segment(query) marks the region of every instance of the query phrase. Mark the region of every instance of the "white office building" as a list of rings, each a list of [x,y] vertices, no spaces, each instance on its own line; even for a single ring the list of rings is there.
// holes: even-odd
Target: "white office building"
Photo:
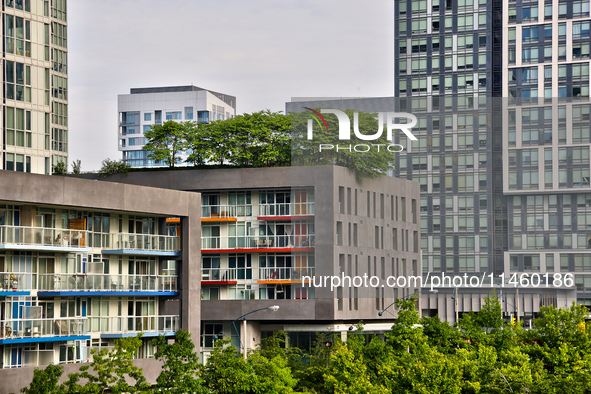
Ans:
[[[134,167],[142,167],[163,166],[162,162],[153,160],[148,158],[149,152],[143,150],[146,140],[143,134],[153,126],[171,120],[180,122],[193,121],[200,123],[208,123],[215,120],[222,120],[233,118],[236,114],[236,97],[190,85],[188,86],[145,88],[130,88],[130,94],[118,95],[118,148],[122,153],[122,160]],[[187,157],[183,152],[182,159]]]

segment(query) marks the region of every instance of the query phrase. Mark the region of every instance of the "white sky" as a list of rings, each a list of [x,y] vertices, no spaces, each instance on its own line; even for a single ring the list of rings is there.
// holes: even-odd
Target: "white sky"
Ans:
[[[98,170],[104,158],[121,159],[117,148],[117,94],[128,94],[130,88],[163,86],[195,85],[237,97],[237,114],[264,110],[285,111],[285,103],[293,97],[379,97],[393,95],[393,13],[393,0],[165,0],[70,0],[68,4],[69,98],[70,161],[81,159],[83,171]]]

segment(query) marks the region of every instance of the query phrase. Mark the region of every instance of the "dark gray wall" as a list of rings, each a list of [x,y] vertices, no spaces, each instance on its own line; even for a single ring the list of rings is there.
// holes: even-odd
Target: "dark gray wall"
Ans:
[[[314,187],[315,201],[315,238],[316,276],[340,274],[339,255],[357,257],[359,276],[367,272],[367,257],[370,256],[372,272],[374,256],[378,267],[378,276],[381,276],[381,258],[384,257],[386,265],[386,276],[395,275],[391,267],[391,258],[406,259],[406,275],[412,275],[412,261],[416,259],[419,273],[421,265],[420,253],[412,250],[412,238],[414,230],[420,233],[419,211],[420,207],[420,187],[418,183],[402,179],[383,176],[372,179],[358,179],[353,170],[336,166],[318,166],[314,167],[289,167],[230,169],[153,171],[133,172],[125,176],[117,175],[106,177],[106,181],[146,185],[181,190],[201,192],[231,190]],[[366,319],[388,319],[386,315],[381,318],[377,315],[375,288],[359,288],[357,310],[349,310],[349,296],[348,288],[343,289],[343,310],[338,310],[335,292],[331,292],[329,288],[317,288],[313,314],[304,304],[301,317],[312,315],[319,320],[349,319],[353,320]],[[254,310],[260,301],[208,301],[202,302],[203,320],[232,320],[247,311]],[[357,214],[339,213],[339,187],[350,188],[357,191]],[[399,232],[409,230],[409,250],[392,250],[392,230],[395,226]],[[401,197],[406,197],[406,222],[399,211],[399,219],[391,219],[390,196]],[[348,245],[348,223],[358,224],[358,247]],[[373,195],[375,191],[377,205],[382,193],[385,199],[383,220],[380,216],[378,207],[375,219],[373,215]],[[384,246],[376,249],[374,236],[375,226],[384,231]],[[380,306],[386,306],[393,301],[393,290],[385,287],[383,303],[380,287]],[[343,245],[336,245],[336,221],[343,223]],[[412,223],[411,204],[416,199],[417,223]],[[270,315],[269,319],[290,319],[281,313]],[[370,190],[370,217],[367,216],[367,194]],[[407,289],[400,296],[412,293],[413,289]],[[298,306],[303,300],[287,302]],[[219,307],[209,307],[220,302]]]

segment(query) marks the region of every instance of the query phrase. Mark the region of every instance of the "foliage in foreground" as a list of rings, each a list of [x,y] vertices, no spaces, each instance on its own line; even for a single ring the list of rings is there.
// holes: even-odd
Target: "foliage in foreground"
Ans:
[[[442,322],[436,317],[420,318],[414,307],[414,300],[398,300],[399,316],[389,332],[382,339],[364,334],[359,324],[357,331],[350,332],[345,343],[326,334],[318,334],[312,349],[304,354],[298,349],[286,347],[285,332],[279,332],[264,341],[264,346],[251,351],[246,362],[227,339],[218,341],[205,365],[200,365],[189,333],[180,331],[175,342],[170,343],[162,336],[153,342],[159,347],[156,356],[165,363],[155,387],[149,388],[139,369],[134,369],[130,359],[140,340],[130,338],[119,341],[115,349],[95,355],[93,363],[78,374],[70,374],[68,382],[57,385],[63,370],[62,366],[49,366],[43,370],[36,370],[32,383],[22,393],[98,393],[108,389],[115,393],[127,392],[160,393],[283,393],[298,392],[321,393],[459,393],[473,394],[530,393],[591,393],[591,340],[586,319],[588,312],[584,307],[573,305],[569,308],[543,307],[531,330],[523,330],[519,324],[504,324],[499,302],[493,293],[481,312],[467,314],[454,326]],[[132,375],[134,384],[123,383],[123,374]],[[80,386],[80,378],[87,378],[89,383]],[[91,368],[97,376],[88,375]]]

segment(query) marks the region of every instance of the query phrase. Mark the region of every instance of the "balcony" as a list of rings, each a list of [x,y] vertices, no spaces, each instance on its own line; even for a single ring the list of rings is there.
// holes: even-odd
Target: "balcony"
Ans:
[[[120,275],[98,274],[40,274],[38,295],[41,296],[65,294],[63,295],[74,295],[70,292],[75,292],[81,295],[104,294],[114,294],[136,292],[145,293],[165,293],[168,295],[176,295],[178,292],[178,277],[175,275]]]
[[[247,216],[252,216],[252,206],[220,205],[209,205],[205,206],[202,206],[201,217],[202,217],[201,222],[236,222],[238,216],[244,217]]]
[[[18,273],[0,272],[0,296],[7,296],[30,295],[30,290],[33,289],[33,274],[29,273]]]
[[[178,256],[180,253],[180,237],[176,236],[141,234],[123,233],[108,234],[109,240],[108,244],[114,249],[103,249],[103,254],[123,254],[142,255],[165,256]]]
[[[65,337],[78,337],[86,335],[88,330],[88,322],[87,318],[73,317],[75,318],[65,318],[40,319],[10,319],[0,321],[0,343],[39,342],[44,342],[48,340],[42,338]],[[57,340],[66,340],[64,339],[54,339]]]
[[[274,220],[283,219],[287,220],[295,218],[311,218],[314,216],[315,206],[313,202],[306,203],[287,203],[265,204],[259,205],[259,209],[258,220]]]
[[[219,284],[237,284],[239,280],[257,280],[258,283],[271,284],[296,283],[302,283],[302,277],[307,276],[314,277],[315,268],[305,268],[288,267],[274,268],[259,268],[258,271],[258,278],[245,278],[247,269],[250,273],[247,275],[251,276],[253,272],[256,273],[257,269],[233,268],[202,268],[202,284],[206,285]]]
[[[169,316],[125,316],[105,318],[100,318],[100,320],[108,320],[107,330],[100,330],[101,334],[101,338],[118,338],[131,336],[135,336],[139,333],[142,333],[144,337],[152,337],[160,335],[174,335],[180,328],[180,317],[177,315]]]
[[[80,230],[50,228],[36,227],[12,226],[0,226],[0,249],[17,250],[63,251],[82,252],[90,252],[91,250],[87,243],[88,235],[88,231]]]
[[[315,236],[311,234],[307,235],[269,235],[247,236],[229,236],[207,237],[202,237],[202,252],[229,252],[243,249],[265,251],[306,251],[313,250],[315,242]]]
[[[201,280],[203,284],[237,284],[237,277],[238,277],[236,268],[231,269],[225,268],[202,268],[201,273]]]
[[[299,268],[289,267],[275,268],[271,267],[269,268],[259,268],[259,279],[256,283],[263,284],[280,284],[303,283],[303,277],[306,276],[313,277],[315,273],[315,268]]]

